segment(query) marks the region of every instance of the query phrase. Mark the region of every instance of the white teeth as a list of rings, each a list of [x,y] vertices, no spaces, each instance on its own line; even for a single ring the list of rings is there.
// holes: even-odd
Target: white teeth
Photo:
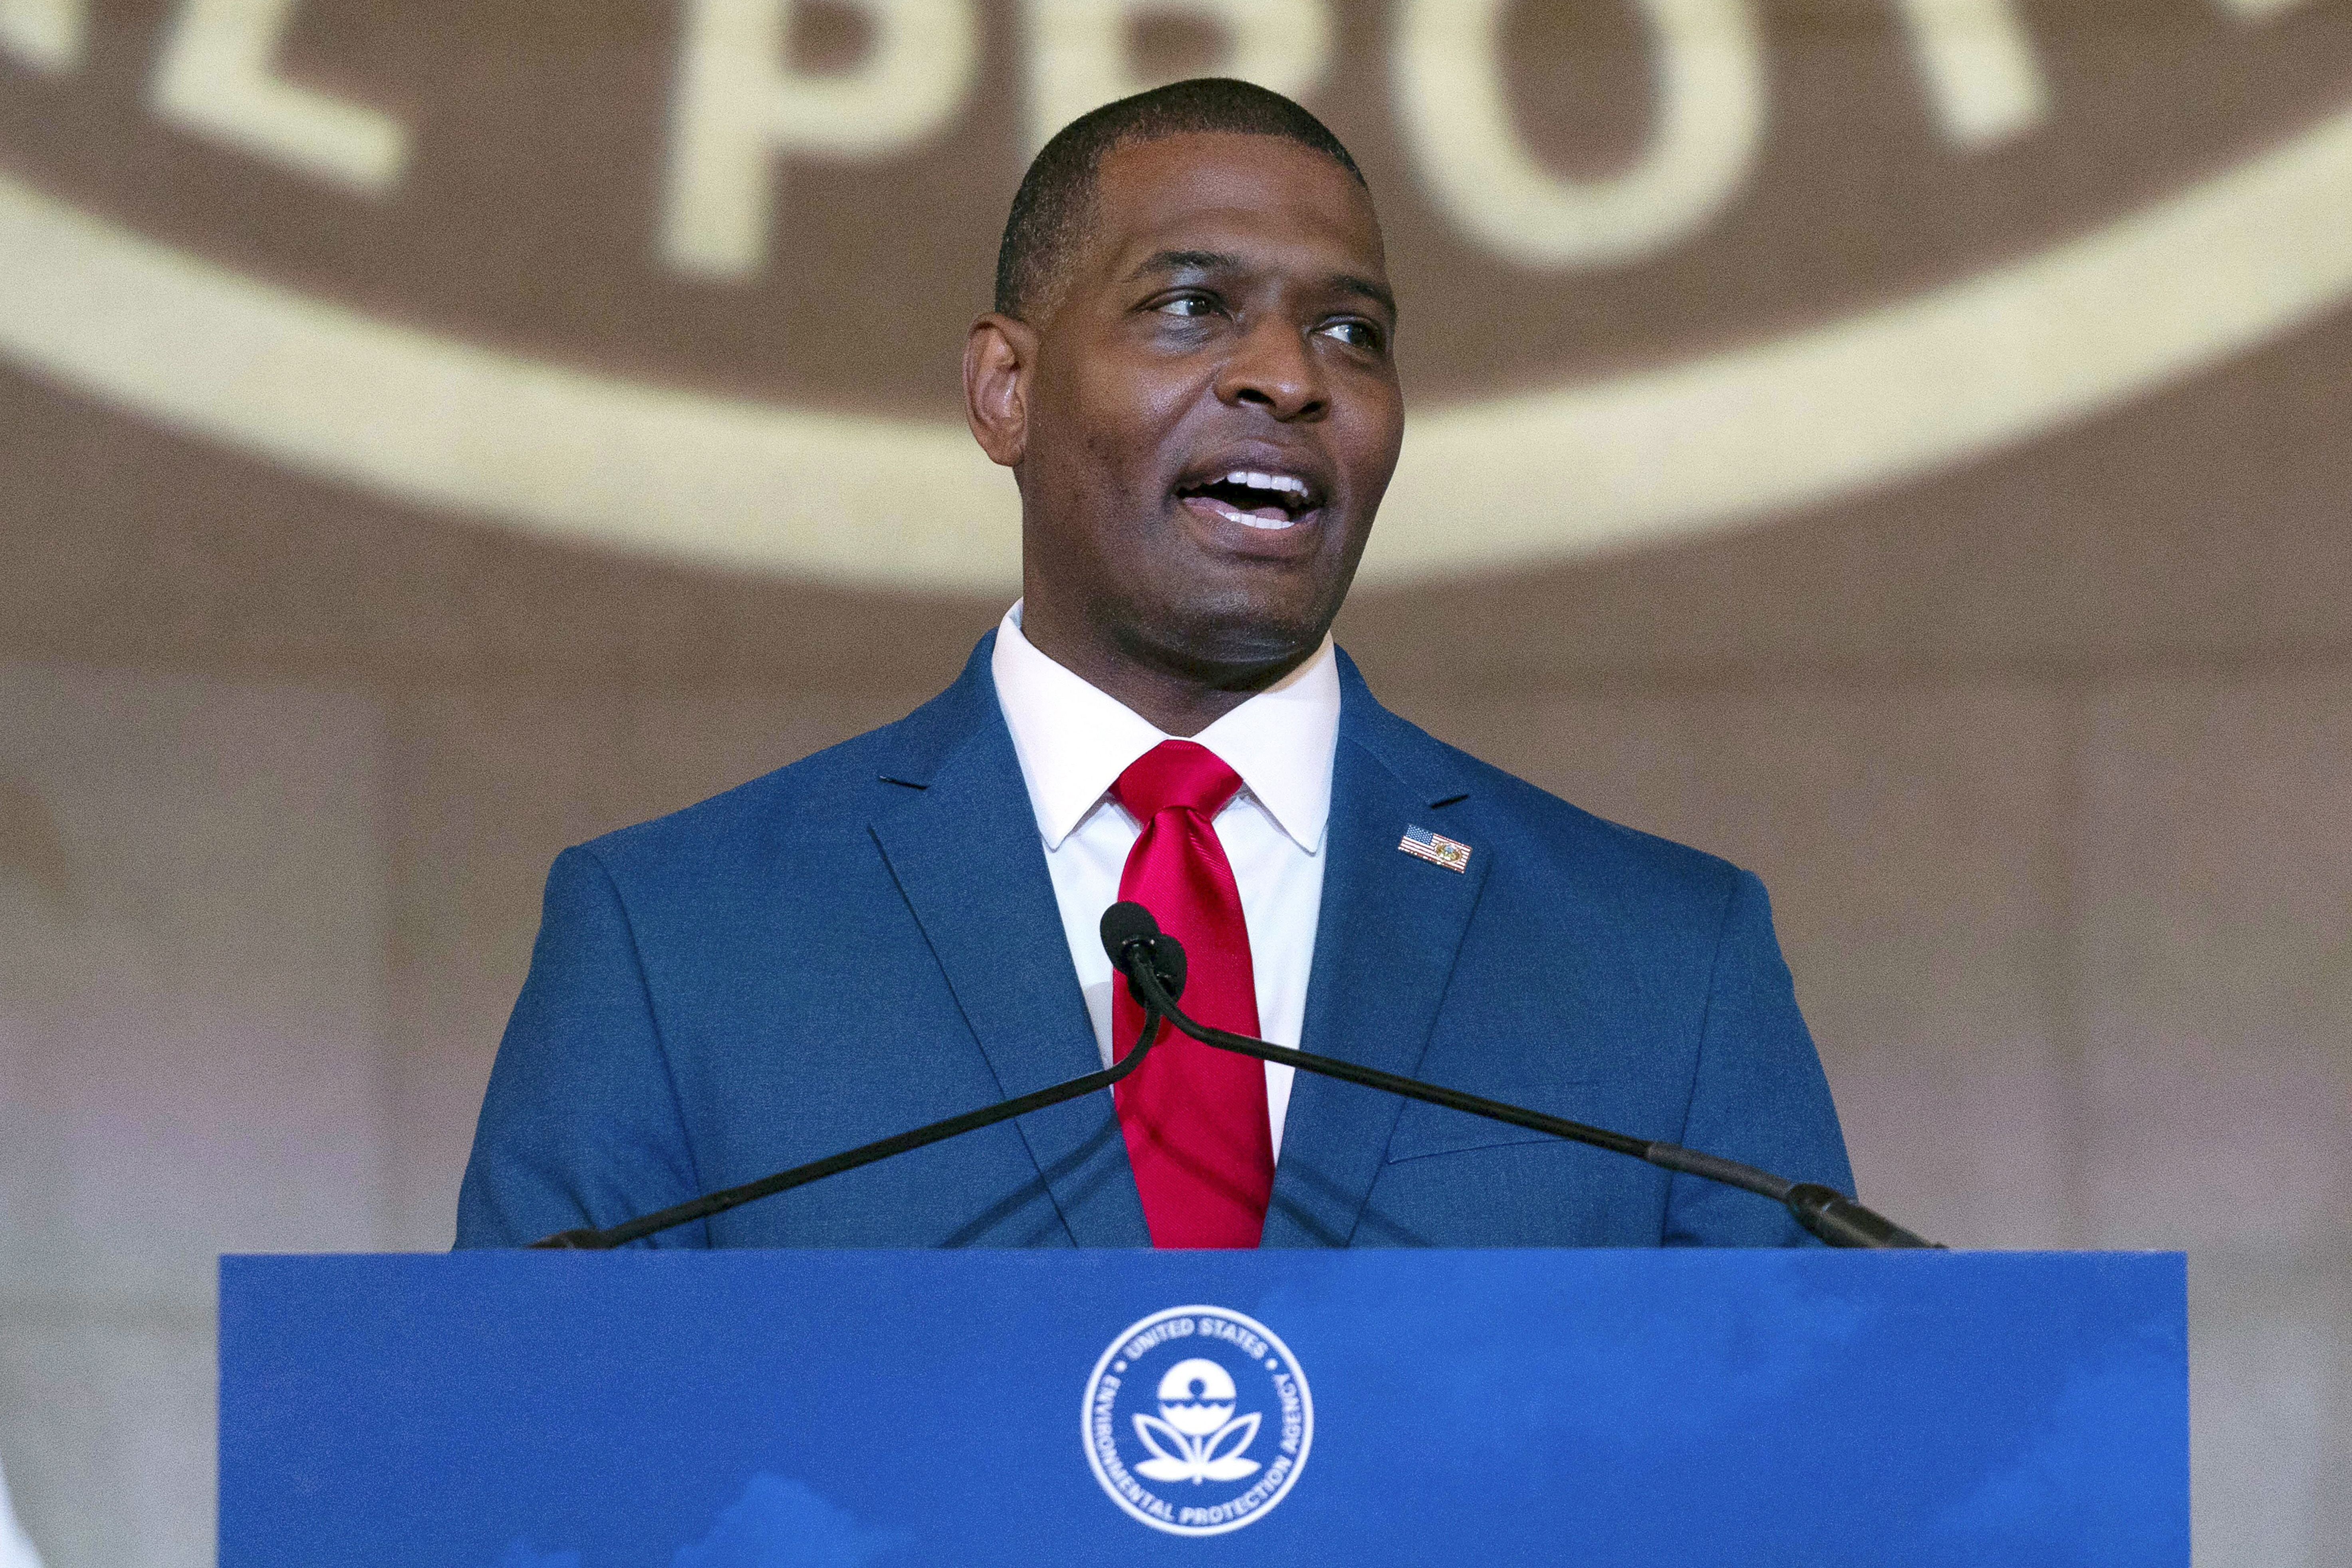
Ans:
[[[1256,489],[1294,493],[1303,497],[1309,493],[1306,481],[1294,476],[1251,471],[1234,470],[1227,474],[1220,482],[1243,485]]]
[[[1293,526],[1289,519],[1266,519],[1244,512],[1211,499],[1207,501],[1223,518],[1248,527],[1264,531],[1276,531]]]

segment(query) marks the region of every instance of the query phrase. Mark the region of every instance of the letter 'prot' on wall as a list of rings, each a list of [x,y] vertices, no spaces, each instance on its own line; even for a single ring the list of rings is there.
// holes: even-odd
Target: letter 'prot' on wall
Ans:
[[[979,33],[970,0],[849,0],[868,24],[868,47],[854,66],[844,70],[802,71],[788,63],[792,0],[688,0],[674,110],[661,247],[665,261],[682,273],[720,279],[745,278],[760,270],[770,248],[778,160],[802,153],[845,159],[877,156],[915,142],[950,121],[971,88],[977,62]]]
[[[86,25],[85,0],[0,0],[0,48],[36,69],[50,73],[68,70],[79,63]]]
[[[1897,0],[1896,8],[1907,32],[1914,59],[1947,139],[1964,147],[1984,147],[2027,131],[2048,113],[2048,91],[2032,39],[2011,0]]]
[[[276,58],[299,0],[186,0],[165,37],[151,94],[158,116],[174,125],[362,195],[382,195],[395,186],[405,162],[408,138],[406,128],[384,113],[287,81],[276,72]]]
[[[1330,58],[1332,32],[1327,0],[1026,0],[1024,45],[1028,87],[1026,152],[1032,154],[1068,122],[1101,105],[1162,84],[1161,79],[1138,74],[1130,47],[1134,24],[1146,15],[1191,16],[1218,26],[1228,41],[1228,54],[1206,73],[1239,78],[1297,99],[1306,98],[1321,78]]]
[[[1767,112],[1763,42],[1748,0],[1638,0],[1654,67],[1650,132],[1633,166],[1604,179],[1574,179],[1539,164],[1516,127],[1500,55],[1506,0],[1402,0],[1393,45],[1391,77],[1402,130],[1418,172],[1441,209],[1473,239],[1516,264],[1539,269],[1627,263],[1697,232],[1739,187],[1760,143]]]

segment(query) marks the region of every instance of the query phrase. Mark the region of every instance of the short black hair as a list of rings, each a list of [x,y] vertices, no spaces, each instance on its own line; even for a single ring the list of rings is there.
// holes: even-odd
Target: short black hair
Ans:
[[[1252,83],[1230,78],[1201,78],[1183,80],[1111,102],[1076,119],[1052,138],[1031,163],[1015,195],[1001,243],[995,278],[994,310],[1019,320],[1049,292],[1075,242],[1083,236],[1102,158],[1118,148],[1181,134],[1224,132],[1279,137],[1331,158],[1369,191],[1361,171],[1342,143],[1316,116],[1286,96]]]

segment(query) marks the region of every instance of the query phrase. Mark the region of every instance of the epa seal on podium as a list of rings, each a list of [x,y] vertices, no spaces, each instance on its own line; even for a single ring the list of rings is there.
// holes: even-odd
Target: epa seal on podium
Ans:
[[[1157,1312],[1128,1327],[1103,1353],[1086,1386],[1083,1437],[1091,1469],[1108,1496],[1133,1519],[1171,1534],[1202,1537],[1232,1531],[1262,1517],[1286,1497],[1306,1463],[1313,1434],[1313,1409],[1307,1381],[1287,1347],[1264,1325],[1244,1314],[1213,1306],[1181,1306]]]

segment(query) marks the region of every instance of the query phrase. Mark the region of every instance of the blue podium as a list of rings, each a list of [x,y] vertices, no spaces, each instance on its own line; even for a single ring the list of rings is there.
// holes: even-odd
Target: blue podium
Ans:
[[[220,1562],[224,1568],[785,1568],[911,1564],[1316,1563],[2182,1564],[2189,1563],[2185,1265],[2171,1254],[1805,1252],[626,1252],[224,1258],[221,1276]]]

